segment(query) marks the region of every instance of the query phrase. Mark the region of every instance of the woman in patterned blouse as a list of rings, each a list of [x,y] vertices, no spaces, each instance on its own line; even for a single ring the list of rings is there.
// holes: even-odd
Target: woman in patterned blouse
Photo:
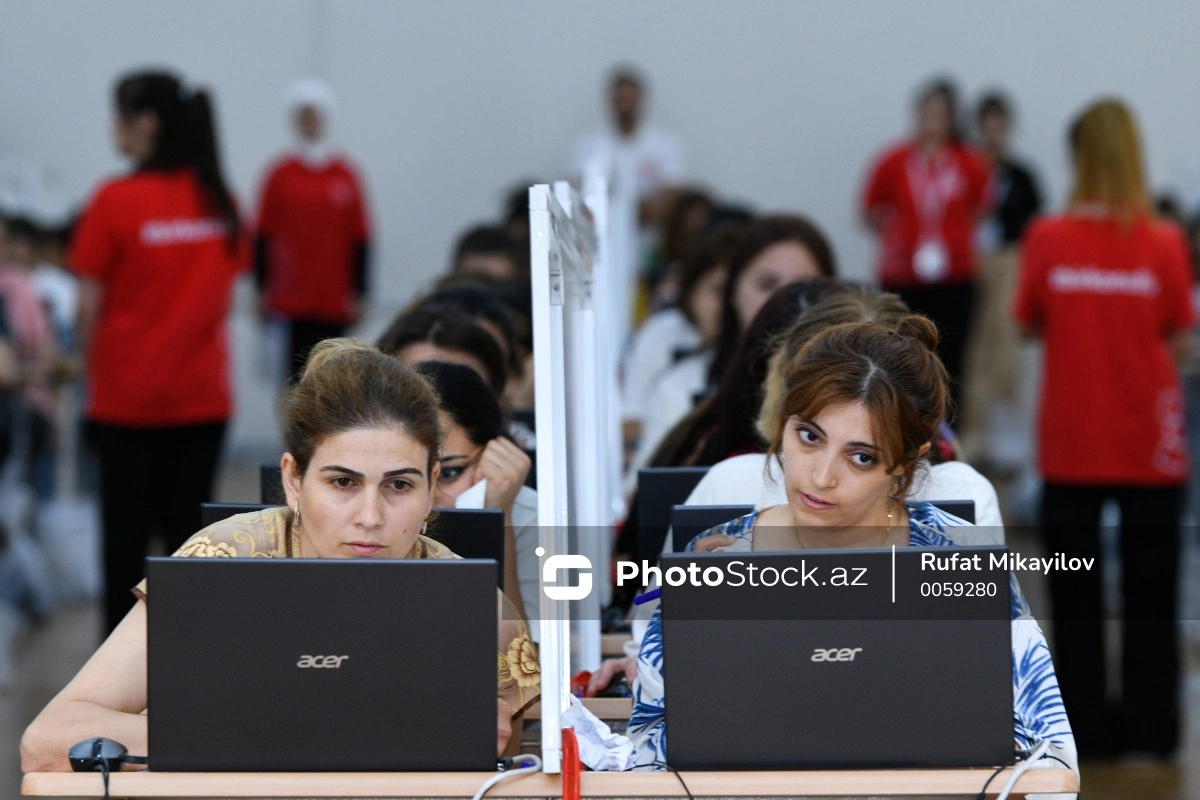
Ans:
[[[405,366],[360,341],[335,339],[320,343],[312,351],[303,376],[290,391],[283,408],[285,453],[281,463],[289,507],[232,517],[194,534],[175,555],[181,557],[377,558],[458,558],[452,552],[422,534],[433,504],[443,432],[438,418],[438,400],[425,380]],[[147,752],[146,611],[148,588],[144,580],[134,590],[140,601],[69,684],[28,727],[20,745],[24,771],[68,771],[67,750],[80,740],[98,736],[117,740],[139,755]],[[523,620],[498,592],[497,753],[502,754],[520,739],[513,734],[522,713],[538,696],[539,664]]]
[[[687,549],[697,552],[735,552],[900,546],[945,546],[991,543],[966,523],[924,502],[906,502],[940,420],[946,416],[948,391],[945,369],[935,353],[937,328],[925,317],[908,316],[891,329],[867,322],[839,325],[820,333],[798,354],[788,370],[784,397],[768,453],[780,462],[788,503],[760,510],[697,536]],[[1075,746],[1045,639],[1012,578],[1012,636],[1015,748],[1023,749],[1049,739],[1051,756],[1076,769]],[[669,764],[665,724],[661,612],[656,612],[641,645],[629,734],[639,748],[639,767],[663,769]]]

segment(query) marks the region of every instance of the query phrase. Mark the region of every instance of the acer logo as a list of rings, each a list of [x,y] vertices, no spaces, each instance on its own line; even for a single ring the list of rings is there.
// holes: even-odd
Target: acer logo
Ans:
[[[336,669],[340,667],[344,661],[348,659],[348,655],[337,656],[331,655],[326,656],[316,655],[302,655],[296,666],[300,668]]]
[[[819,648],[815,648],[810,661],[817,662],[838,662],[853,661],[857,653],[861,652],[864,648],[830,648],[829,649]]]

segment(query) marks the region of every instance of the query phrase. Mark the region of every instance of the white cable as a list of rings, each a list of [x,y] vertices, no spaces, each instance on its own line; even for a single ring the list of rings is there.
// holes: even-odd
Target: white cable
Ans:
[[[472,800],[481,800],[486,793],[494,786],[503,781],[525,775],[540,772],[542,768],[541,758],[536,755],[523,755],[514,758],[514,762],[529,761],[535,762],[532,766],[511,770],[496,774],[483,783],[473,796]]]
[[[1050,747],[1050,740],[1043,740],[1034,747],[1027,759],[1022,762],[1015,767],[1009,780],[998,796],[996,800],[1007,800],[1018,779],[1035,764],[1033,763],[1040,759]]]

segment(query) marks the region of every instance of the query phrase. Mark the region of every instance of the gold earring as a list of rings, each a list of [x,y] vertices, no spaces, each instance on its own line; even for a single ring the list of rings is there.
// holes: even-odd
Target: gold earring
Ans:
[[[295,527],[300,527],[301,523],[301,517],[300,504],[298,498],[297,500],[294,512],[295,518]]]
[[[427,520],[423,522],[422,530],[420,535],[425,537],[427,528],[428,522]]]

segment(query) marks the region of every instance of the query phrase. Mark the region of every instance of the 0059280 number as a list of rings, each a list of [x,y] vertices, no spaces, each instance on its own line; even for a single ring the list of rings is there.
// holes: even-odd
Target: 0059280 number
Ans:
[[[996,584],[991,582],[923,582],[920,586],[921,596],[927,597],[994,597],[998,590]]]

